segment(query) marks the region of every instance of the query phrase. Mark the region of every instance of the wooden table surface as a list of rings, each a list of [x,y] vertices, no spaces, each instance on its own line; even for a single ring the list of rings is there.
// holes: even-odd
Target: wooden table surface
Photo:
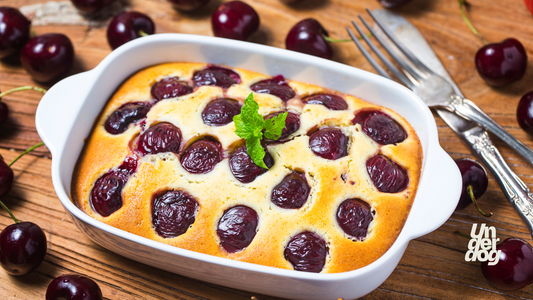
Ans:
[[[46,147],[41,147],[14,164],[15,182],[12,191],[2,199],[19,220],[33,221],[44,230],[48,239],[48,251],[45,260],[36,271],[24,277],[13,277],[0,270],[0,299],[43,299],[47,286],[55,277],[65,273],[79,273],[98,281],[105,299],[249,299],[253,297],[264,300],[277,298],[228,288],[169,273],[122,257],[99,246],[79,231],[67,216],[54,191],[51,178],[51,156]],[[521,96],[533,88],[533,18],[522,0],[470,0],[469,18],[481,34],[490,42],[499,42],[511,36],[521,40],[531,60],[527,72],[521,80],[502,88],[489,87],[477,74],[474,64],[474,54],[483,44],[467,27],[460,15],[457,0],[414,0],[396,11],[414,23],[427,39],[467,98],[472,100],[508,131],[529,146],[533,148],[533,138],[527,135],[518,125],[515,117],[517,104]],[[436,231],[412,241],[394,272],[380,287],[363,298],[368,299],[474,299],[533,298],[533,285],[513,292],[499,290],[491,286],[482,275],[479,263],[464,261],[468,241],[455,232],[469,233],[473,223],[486,223],[497,228],[497,238],[518,237],[533,243],[525,226],[505,198],[495,180],[490,176],[488,190],[480,201],[484,210],[493,212],[494,216],[488,219],[479,215],[473,206],[453,214],[447,222]],[[367,7],[373,9],[381,7],[376,0],[303,0],[301,4],[287,5],[278,0],[245,0],[258,11],[261,19],[260,30],[250,38],[252,42],[284,48],[284,41],[289,28],[300,20],[310,17],[318,19],[334,38],[348,38],[344,27]],[[6,96],[2,99],[10,108],[9,122],[0,126],[0,153],[7,162],[40,140],[35,128],[35,112],[42,95],[32,90]],[[210,16],[222,1],[212,0],[209,5],[194,13],[184,13],[173,10],[166,0],[132,0],[124,4],[132,9],[148,14],[156,22],[156,33],[173,32],[212,36]],[[105,38],[106,27],[95,25],[38,24],[34,21],[34,30],[37,34],[59,32],[68,35],[74,44],[76,57],[72,74],[94,68],[111,50]],[[16,60],[0,60],[0,90],[4,91],[19,86],[36,84],[45,88],[50,86],[35,83]],[[510,166],[529,187],[533,189],[533,167],[494,136],[493,140]],[[472,157],[468,150],[440,118],[436,117],[441,145],[453,158]],[[371,67],[351,42],[334,45],[335,61],[373,72]],[[40,3],[39,0],[0,0],[0,6],[20,7]],[[0,228],[7,226],[13,222],[6,212],[0,210]],[[61,107],[56,112],[61,116]]]

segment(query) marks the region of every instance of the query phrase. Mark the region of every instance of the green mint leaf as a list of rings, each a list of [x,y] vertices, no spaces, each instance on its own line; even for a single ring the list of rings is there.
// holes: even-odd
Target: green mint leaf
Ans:
[[[267,139],[271,139],[276,140],[281,136],[281,133],[285,125],[286,118],[288,114],[287,112],[284,113],[279,115],[275,117],[268,119],[264,121],[264,127],[265,131],[264,134]]]
[[[246,145],[248,154],[252,159],[256,165],[262,168],[267,169],[269,168],[266,165],[263,160],[266,154],[261,144],[261,139],[259,138],[253,137],[251,138],[246,140]]]
[[[257,166],[268,169],[263,160],[266,154],[261,142],[263,135],[269,139],[277,140],[280,136],[282,130],[285,126],[285,121],[288,113],[286,112],[268,120],[264,120],[263,116],[259,114],[259,104],[254,100],[253,93],[250,93],[244,101],[244,105],[241,109],[240,114],[233,117],[233,120],[235,124],[235,133],[240,137],[246,140],[247,153]]]

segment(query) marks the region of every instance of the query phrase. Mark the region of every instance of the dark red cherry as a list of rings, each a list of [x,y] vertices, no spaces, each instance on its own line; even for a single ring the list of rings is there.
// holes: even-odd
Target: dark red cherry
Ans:
[[[0,234],[0,263],[3,269],[8,273],[12,275],[25,275],[31,272],[41,264],[45,257],[47,250],[47,242],[45,234],[39,226],[31,222],[20,222],[7,226]]]
[[[151,93],[152,97],[158,101],[165,99],[178,97],[189,94],[193,92],[193,88],[186,83],[187,82],[182,81],[177,77],[168,77],[170,78],[165,78],[156,83],[152,86]]]
[[[300,125],[300,118],[298,114],[292,112],[288,112],[285,122],[285,125],[278,140],[276,141],[282,141],[295,132],[299,129]],[[270,119],[277,116],[282,113],[285,113],[282,111],[278,112],[275,112],[265,116],[265,120]],[[269,142],[273,141],[274,140],[264,139]]]
[[[196,174],[208,173],[214,169],[216,165],[223,159],[222,147],[219,142],[208,139],[203,139],[195,142],[189,146],[181,157],[181,162],[184,169],[191,173]]]
[[[62,34],[50,33],[38,36],[31,39],[25,44],[20,53],[20,60],[22,65],[34,80],[41,82],[49,82],[57,80],[67,75],[74,63],[74,48],[69,38]]]
[[[298,234],[291,238],[284,251],[285,259],[291,263],[295,270],[299,271],[312,272],[317,273],[321,272],[325,264],[326,257],[328,253],[328,249],[324,240],[324,239],[315,233],[307,231]]]
[[[181,142],[181,131],[177,127],[170,123],[166,122],[161,122],[150,127],[139,136],[137,150],[143,155],[167,152],[179,153]]]
[[[499,289],[506,290],[517,290],[522,288],[529,284],[533,283],[533,249],[531,245],[522,239],[514,238],[508,238],[496,246],[496,250],[501,250],[501,252],[498,263],[492,266],[488,265],[489,261],[483,262],[481,264],[481,269],[484,276],[492,285]]]
[[[48,286],[46,292],[46,300],[102,300],[103,298],[102,292],[98,284],[93,280],[84,276],[73,274],[66,274],[55,278]]]
[[[517,119],[518,123],[522,129],[528,133],[528,134],[533,135],[533,91],[531,91],[523,95],[518,104],[517,109]]]
[[[308,198],[310,192],[310,188],[304,175],[296,172],[292,172],[283,178],[283,180],[277,185],[276,185],[272,191],[271,197],[271,201],[276,205],[282,208],[289,209],[297,209],[302,207],[306,202]]]
[[[367,171],[376,188],[381,192],[386,193],[396,193],[402,191],[407,187],[409,180],[407,173],[404,169],[386,156],[379,154],[369,159],[366,163]]]
[[[336,128],[329,128],[323,128],[313,133],[309,138],[309,145],[314,154],[323,158],[331,160],[335,160],[340,158],[346,156],[348,152],[347,146],[349,141],[348,137],[344,135],[340,129]]]
[[[165,238],[172,238],[184,234],[195,221],[199,205],[196,199],[184,191],[176,190],[178,191],[171,190],[163,193],[153,199],[152,219],[152,223],[158,235]]]
[[[287,83],[282,75],[278,75],[274,77],[266,80],[260,81],[254,84],[250,87],[254,92],[270,94],[279,97],[282,101],[287,101],[295,96],[295,92]]]
[[[384,7],[389,8],[393,8],[401,6],[411,1],[412,0],[378,0],[379,3]]]
[[[286,49],[295,51],[320,57],[330,59],[333,57],[333,51],[328,41],[323,36],[328,36],[328,32],[323,27],[316,19],[308,18],[299,22],[292,27],[287,35],[285,43],[286,45]]]
[[[107,217],[122,207],[123,202],[122,199],[122,190],[129,178],[136,170],[138,162],[134,157],[127,157],[123,163],[117,168],[110,171],[99,178],[96,182],[90,195],[90,202],[93,209],[103,217]]]
[[[243,146],[235,151],[230,157],[229,162],[230,169],[232,173],[236,179],[243,183],[249,183],[253,181],[260,175],[264,173],[269,170],[258,166],[253,161],[248,154],[246,146]],[[274,161],[272,157],[269,152],[265,150],[265,156],[263,160],[266,166],[270,168],[274,165]]]
[[[456,210],[460,210],[465,208],[473,203],[471,198],[467,191],[468,185],[472,186],[473,193],[475,198],[478,199],[483,195],[486,190],[488,186],[488,178],[486,173],[483,167],[477,162],[471,159],[467,158],[460,158],[455,160],[456,163],[461,173],[463,183],[461,196],[456,208]]]
[[[373,221],[373,217],[370,205],[364,201],[359,199],[349,199],[342,202],[337,211],[337,221],[342,230],[347,234],[360,241],[366,238],[368,231],[368,226]]]
[[[72,4],[81,12],[87,14],[91,14],[96,13],[100,11],[106,6],[115,1],[116,0],[71,0]]]
[[[193,81],[195,86],[200,86],[204,85],[213,86],[218,86],[224,88],[228,88],[234,84],[240,84],[241,82],[240,76],[235,72],[229,69],[216,66],[210,66],[202,70],[198,71],[193,74]]]
[[[239,101],[233,99],[227,98],[223,98],[214,100],[207,104],[202,113],[202,118],[205,124],[211,126],[222,126],[233,122],[233,117],[241,112],[241,105]]]
[[[517,40],[513,38],[509,38],[500,43],[494,43],[488,44],[478,50],[475,57],[475,62],[479,75],[489,84],[495,86],[502,86],[516,81],[523,77],[527,68],[528,59],[526,51],[522,44]]]
[[[407,138],[407,134],[401,125],[385,113],[378,111],[363,111],[358,113],[352,122],[361,124],[364,133],[376,142],[382,145],[395,144],[402,142]]]
[[[2,159],[0,155],[0,197],[4,196],[11,190],[13,183],[14,178],[14,174],[12,170],[9,165],[5,162],[3,158]]]
[[[337,95],[329,94],[315,94],[313,95],[307,96],[302,99],[302,102],[308,104],[324,105],[326,107],[331,110],[344,110],[348,109],[348,105],[345,100],[341,97]]]
[[[172,5],[175,9],[182,11],[188,12],[196,10],[206,5],[209,1],[210,0],[168,0]]]
[[[17,9],[9,7],[0,7],[0,59],[10,56],[20,51],[24,45],[30,38],[30,32],[31,22]]]
[[[214,36],[219,37],[240,40],[245,40],[259,28],[260,21],[259,16],[251,6],[241,1],[232,1],[221,4],[212,16],[212,28]]]
[[[128,129],[129,125],[133,123],[146,117],[147,114],[151,107],[150,103],[144,102],[131,102],[122,105],[110,115],[103,125],[106,131],[112,134],[118,134],[122,133]]]
[[[9,114],[9,109],[6,103],[2,101],[0,101],[0,124],[2,124],[6,122]]]
[[[243,205],[239,205],[231,208],[225,211],[221,219],[219,220],[217,228],[217,234],[220,240],[220,244],[227,252],[232,253],[239,251],[249,246],[256,234],[258,222],[258,214],[251,208]]]
[[[127,42],[143,36],[153,34],[155,31],[155,26],[151,18],[144,14],[133,11],[123,12],[115,16],[108,25],[107,32],[107,40],[112,49],[115,49]]]

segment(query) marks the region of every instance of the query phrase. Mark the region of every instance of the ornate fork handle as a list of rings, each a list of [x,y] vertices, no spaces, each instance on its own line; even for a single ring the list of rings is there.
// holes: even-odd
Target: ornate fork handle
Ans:
[[[476,127],[464,132],[461,135],[473,151],[478,158],[484,161],[484,165],[490,170],[500,186],[505,196],[518,213],[527,226],[530,232],[533,232],[533,195],[522,180],[520,180],[517,176],[508,166],[497,149],[492,143],[486,131],[478,127]]]
[[[449,106],[445,108],[469,120],[476,122],[494,134],[525,158],[529,163],[533,164],[533,150],[525,145],[513,136],[491,118],[470,100],[465,99],[458,95],[453,95]]]

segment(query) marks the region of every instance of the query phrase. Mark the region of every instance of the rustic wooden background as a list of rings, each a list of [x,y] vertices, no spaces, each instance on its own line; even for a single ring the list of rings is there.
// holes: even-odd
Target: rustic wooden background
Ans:
[[[64,211],[53,189],[50,171],[51,163],[50,154],[44,146],[27,156],[14,165],[15,183],[9,195],[3,199],[19,219],[37,223],[46,233],[49,241],[47,258],[38,269],[28,276],[13,277],[0,270],[0,294],[2,299],[44,299],[46,288],[53,278],[65,273],[79,273],[92,278],[98,282],[106,299],[249,299],[254,296],[263,300],[276,298],[214,285],[156,269],[119,256],[95,244],[75,227]],[[468,30],[460,15],[457,0],[414,0],[409,4],[396,10],[415,24],[428,40],[467,98],[475,102],[496,121],[529,146],[533,148],[533,139],[520,129],[516,120],[516,106],[521,96],[533,88],[533,18],[522,0],[470,0],[469,18],[485,38],[492,42],[499,42],[511,36],[520,40],[528,51],[530,62],[526,75],[518,82],[502,88],[489,87],[476,73],[473,57],[482,42]],[[488,190],[480,201],[484,210],[493,212],[494,216],[489,219],[480,216],[472,206],[463,211],[454,213],[444,225],[434,232],[411,242],[403,258],[388,280],[364,299],[413,299],[417,298],[460,299],[476,299],[533,298],[533,285],[512,293],[496,289],[484,279],[478,263],[467,263],[464,259],[468,241],[454,232],[459,231],[469,233],[473,223],[486,223],[497,228],[497,235],[502,240],[508,237],[520,237],[532,243],[531,236],[503,195],[494,179],[490,178]],[[381,7],[376,0],[302,0],[299,4],[288,5],[278,0],[245,0],[258,11],[261,19],[261,29],[251,38],[252,42],[284,48],[285,36],[292,25],[305,18],[312,17],[318,19],[334,38],[347,38],[344,27],[367,7],[373,9]],[[0,154],[9,162],[24,150],[40,141],[34,125],[36,109],[42,95],[32,90],[3,97],[11,111],[8,122],[0,127]],[[222,1],[212,0],[209,5],[192,14],[174,11],[166,0],[132,0],[125,4],[132,9],[145,13],[155,20],[157,33],[170,32],[188,33],[211,36],[210,16]],[[59,32],[68,35],[75,46],[76,58],[73,74],[94,68],[111,50],[105,38],[106,26],[49,24],[34,26],[36,34]],[[19,86],[35,84],[17,61],[12,59],[0,61],[0,90],[4,91]],[[510,167],[533,189],[533,167],[494,137],[495,142]],[[472,157],[468,150],[445,124],[436,116],[441,145],[453,158]],[[352,43],[334,44],[335,61],[367,70],[374,71]],[[0,0],[0,6],[20,7],[40,3],[41,0]],[[13,222],[2,209],[0,213],[0,228],[7,226]],[[57,107],[58,117],[62,110]]]

